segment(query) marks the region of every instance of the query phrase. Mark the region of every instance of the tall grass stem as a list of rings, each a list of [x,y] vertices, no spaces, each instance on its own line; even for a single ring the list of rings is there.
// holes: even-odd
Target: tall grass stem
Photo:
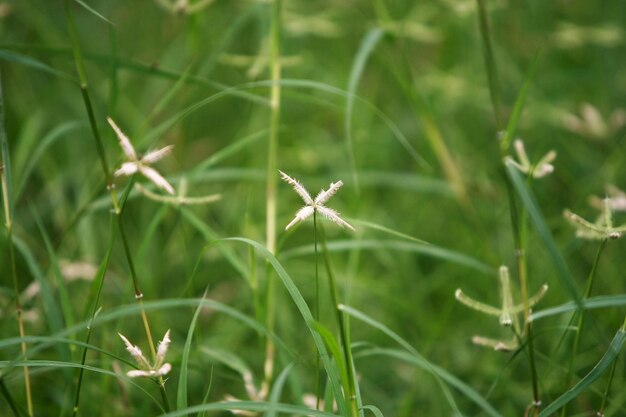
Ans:
[[[13,211],[10,178],[11,174],[10,169],[11,165],[7,139],[4,121],[4,104],[1,80],[0,78],[0,146],[2,157],[0,164],[0,185],[2,193],[3,204],[8,243],[12,282],[15,299],[15,305],[19,335],[21,338],[25,338],[25,332],[22,306],[20,300],[20,294],[16,264],[13,237]],[[29,416],[33,416],[34,412],[30,380],[30,374],[28,366],[24,366],[24,379],[26,395],[27,408]],[[22,354],[24,361],[27,361],[27,351],[26,342],[22,341],[20,345]]]
[[[322,250],[327,274],[329,282],[329,286],[331,299],[336,316],[337,323],[339,327],[340,338],[343,349],[345,363],[347,368],[348,381],[348,400],[352,417],[356,417],[359,415],[357,401],[355,372],[352,354],[348,327],[342,311],[340,310],[339,293],[331,263],[330,256],[327,246],[323,227],[320,223],[319,228],[320,241],[322,245]]]
[[[266,244],[269,252],[275,255],[276,247],[276,207],[278,172],[277,168],[278,138],[280,122],[281,100],[281,14],[282,0],[274,0],[272,4],[270,35],[270,45],[271,79],[272,83],[270,95],[270,119],[268,147],[268,156],[266,194]],[[275,278],[271,272],[267,276],[267,294],[266,317],[268,330],[273,333],[275,326],[275,282]],[[275,356],[275,348],[273,339],[269,337],[266,340],[266,354],[264,368],[264,384],[268,389],[272,381]]]

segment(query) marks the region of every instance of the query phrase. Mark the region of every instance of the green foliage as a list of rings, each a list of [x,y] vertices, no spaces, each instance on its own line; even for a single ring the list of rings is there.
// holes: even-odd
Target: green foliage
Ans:
[[[31,0],[0,3],[1,118],[0,123],[1,176],[0,293],[0,416],[36,415],[101,415],[104,403],[110,415],[230,415],[234,409],[264,415],[416,416],[587,415],[626,416],[623,356],[626,292],[623,277],[625,182],[626,9],[622,1],[582,2],[447,0],[352,1],[150,0],[139,6],[111,0]],[[284,230],[303,203],[287,184],[280,182],[278,169],[302,181],[313,192],[341,179],[343,187],[331,204],[356,231],[339,228],[317,215],[325,236],[323,256],[317,260],[311,219]],[[157,339],[170,328],[172,341],[166,356],[173,369],[161,378],[130,378],[125,374],[135,366],[117,333],[148,349],[141,353],[153,364]],[[137,152],[135,162],[170,144],[175,148],[163,160],[144,161],[142,175],[115,176],[127,159],[106,117],[115,121]],[[476,334],[486,341],[510,340],[511,351],[501,352],[471,343]],[[152,182],[149,169],[156,169],[176,190],[167,195]],[[498,273],[505,265],[509,273],[501,293]],[[454,300],[459,287],[465,305]]]

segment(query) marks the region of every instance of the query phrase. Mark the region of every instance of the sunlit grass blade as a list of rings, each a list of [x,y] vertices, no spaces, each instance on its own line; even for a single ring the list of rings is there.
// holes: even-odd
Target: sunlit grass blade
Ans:
[[[348,82],[344,129],[347,145],[348,154],[354,182],[358,192],[359,188],[358,173],[352,136],[352,124],[354,104],[354,98],[362,75],[369,57],[373,52],[384,33],[381,29],[377,28],[368,31],[363,38],[353,62]]]
[[[110,25],[114,25],[114,23],[109,20],[100,13],[90,6],[83,1],[81,0],[74,0],[75,2],[81,6],[90,13],[102,20]]]
[[[533,321],[575,311],[581,308],[586,310],[626,306],[626,295],[620,295],[591,297],[582,301],[582,307],[578,304],[574,302],[569,302],[553,307],[540,310],[532,313],[531,317]]]
[[[354,219],[350,219],[350,222],[359,226],[364,228],[368,228],[374,230],[380,231],[393,236],[402,238],[411,241],[426,245],[431,245],[429,242],[422,240],[398,231],[389,228],[382,225],[367,221],[363,220]]]
[[[376,417],[384,417],[383,413],[381,411],[378,407],[371,405],[364,405],[362,408],[369,411]]]
[[[574,386],[559,397],[547,406],[540,412],[539,417],[548,417],[565,405],[576,398],[601,376],[604,372],[617,358],[621,350],[626,339],[626,332],[620,328],[615,335],[608,348],[605,354],[589,373],[584,377]]]

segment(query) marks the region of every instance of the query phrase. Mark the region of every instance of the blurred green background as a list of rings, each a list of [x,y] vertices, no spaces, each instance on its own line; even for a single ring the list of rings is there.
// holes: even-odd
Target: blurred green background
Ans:
[[[455,302],[456,288],[488,304],[499,305],[496,267],[516,264],[509,209],[497,136],[498,127],[491,104],[476,1],[468,0],[381,0],[313,1],[283,0],[281,46],[283,83],[277,167],[303,182],[312,194],[339,178],[346,184],[329,204],[357,227],[355,234],[324,223],[329,242],[348,242],[347,250],[333,250],[332,258],[344,301],[396,331],[428,359],[453,374],[483,395],[503,415],[521,415],[532,399],[526,354],[499,353],[470,343],[474,334],[509,340],[511,334],[498,321]],[[248,277],[232,263],[250,267],[249,249],[235,242],[204,247],[208,240],[239,235],[264,243],[266,193],[271,3],[263,1],[217,0],[194,10],[195,1],[177,8],[166,0],[133,2],[98,0],[72,3],[96,118],[110,164],[118,168],[124,157],[105,117],[111,116],[129,136],[139,153],[174,143],[174,153],[157,166],[177,189],[187,180],[189,196],[223,195],[215,204],[184,207],[153,201],[133,192],[123,215],[145,301],[206,295],[252,317],[259,316]],[[546,221],[581,291],[599,244],[579,240],[561,214],[566,207],[593,221],[598,212],[587,203],[590,195],[604,196],[606,183],[625,188],[626,7],[623,1],[499,1],[486,1],[505,123],[537,52],[537,68],[517,129],[533,163],[552,148],[558,153],[553,174],[532,184]],[[60,299],[55,262],[67,277],[67,265],[86,264],[97,268],[108,246],[110,203],[79,88],[62,2],[22,0],[0,3],[1,64],[6,133],[10,149],[14,198],[14,236],[22,243],[16,260],[21,291],[40,278],[48,282],[55,300]],[[264,353],[264,338],[234,319],[208,309],[200,316],[190,356],[189,404],[200,404],[211,380],[208,401],[219,401],[227,394],[246,397],[238,374],[206,353],[207,348],[235,352],[261,379]],[[435,379],[424,371],[387,356],[358,357],[356,366],[365,403],[377,405],[387,416],[452,415]],[[286,234],[282,230],[302,203],[286,183],[278,184],[278,223],[281,261],[311,305],[314,291],[313,223]],[[283,400],[298,403],[294,393],[313,390],[314,353],[310,337],[288,295],[279,288],[277,334],[295,356],[279,355],[278,368],[297,362]],[[158,411],[141,391],[103,375],[86,373],[81,404],[83,415],[152,415]],[[538,369],[545,404],[560,394],[568,350],[555,348],[570,316],[560,315],[535,322]],[[32,374],[35,403],[43,416],[67,413],[75,387],[75,373],[41,368]],[[592,325],[576,359],[576,375],[583,376],[599,360],[625,316],[623,307],[590,311]],[[528,244],[529,292],[548,282],[550,289],[535,311],[570,301],[541,240],[531,227]],[[104,312],[135,302],[122,244],[116,243],[100,302]],[[150,312],[155,338],[172,328],[172,372],[168,387],[175,387],[180,356],[194,308],[190,307]],[[138,315],[98,325],[91,343],[124,358],[118,330],[148,351]],[[624,294],[622,241],[609,242],[601,258],[593,295]],[[0,239],[2,338],[17,336],[7,239]],[[473,258],[489,266],[483,270],[405,249],[412,242],[362,223],[373,223]],[[27,335],[54,334],[40,296],[23,292]],[[65,282],[76,322],[87,318],[90,281],[79,279]],[[352,321],[353,341],[384,347],[397,347],[386,335],[360,322]],[[619,362],[612,398],[612,415],[622,415],[624,361]],[[598,406],[600,383],[571,410],[582,415]],[[5,379],[13,395],[22,399],[23,377],[15,368]],[[453,390],[460,410],[467,416],[484,415],[476,405]],[[111,370],[115,359],[90,353],[87,362]],[[33,354],[34,358],[60,360],[54,346]],[[329,300],[323,297],[322,321],[333,322]],[[20,356],[17,345],[2,351],[4,361]],[[265,287],[265,266],[257,257],[261,292]],[[54,257],[45,246],[42,229],[53,243]],[[465,198],[450,181],[457,172]],[[138,381],[156,397],[159,393],[149,381]],[[129,179],[121,177],[115,181],[120,192]]]

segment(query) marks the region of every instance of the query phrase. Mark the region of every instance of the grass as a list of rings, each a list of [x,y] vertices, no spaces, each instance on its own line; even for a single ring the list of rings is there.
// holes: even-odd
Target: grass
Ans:
[[[111,415],[229,415],[236,411],[268,416],[287,415],[396,416],[625,415],[623,353],[626,293],[623,281],[622,196],[607,184],[623,189],[625,122],[626,11],[619,0],[601,2],[373,1],[149,1],[140,8],[108,0],[64,0],[64,4],[10,1],[0,5],[1,102],[0,133],[3,232],[0,241],[0,416],[101,415],[103,403]],[[330,204],[355,230],[341,229],[318,214],[284,231],[303,202],[278,178],[281,169],[314,190],[340,180],[345,184]],[[175,189],[171,196],[143,175],[115,176],[122,163],[129,163],[106,117],[114,119],[142,158],[151,150],[174,144],[173,153],[152,165]],[[172,371],[152,378],[127,377],[137,366],[117,332],[143,349],[148,364],[156,362],[159,338],[170,328],[171,341],[165,359]],[[552,149],[558,153],[549,176],[532,175],[539,160]],[[476,334],[493,345],[505,341],[511,350],[498,351],[471,343]],[[530,163],[518,161],[516,138],[522,138]],[[611,195],[603,212],[587,202]],[[533,295],[545,282],[550,289],[537,303]],[[457,287],[467,294],[465,305],[454,299]],[[498,281],[502,265],[508,268],[510,280]]]

